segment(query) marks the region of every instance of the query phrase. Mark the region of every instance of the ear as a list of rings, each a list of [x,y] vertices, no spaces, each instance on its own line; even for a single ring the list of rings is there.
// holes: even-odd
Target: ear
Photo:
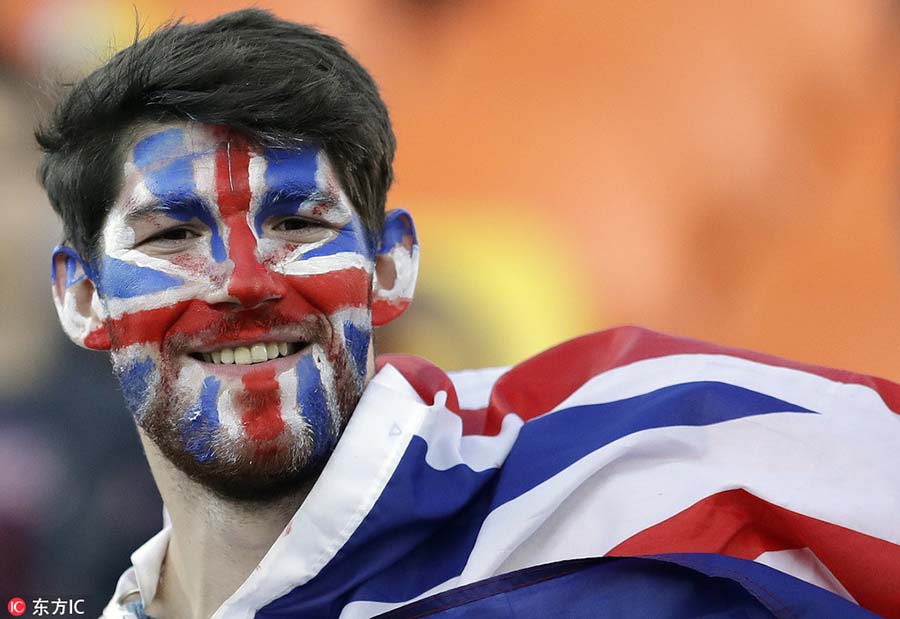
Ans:
[[[90,276],[90,269],[75,250],[66,246],[58,246],[52,253],[51,277],[53,296],[60,322],[65,332],[72,341],[82,347],[95,350],[108,350],[111,346],[102,314],[102,310],[96,288]]]
[[[408,212],[398,209],[388,212],[375,262],[375,275],[373,279],[373,292],[372,321],[374,326],[379,326],[389,323],[404,312],[412,300],[418,272],[418,243],[412,218]]]

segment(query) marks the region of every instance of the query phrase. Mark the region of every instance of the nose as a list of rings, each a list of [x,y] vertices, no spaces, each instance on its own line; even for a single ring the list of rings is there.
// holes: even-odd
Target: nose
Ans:
[[[285,293],[285,284],[281,275],[273,272],[261,264],[256,254],[256,239],[244,221],[244,225],[232,226],[229,245],[229,255],[234,265],[228,284],[228,294],[246,308],[253,308],[270,301],[281,299]]]

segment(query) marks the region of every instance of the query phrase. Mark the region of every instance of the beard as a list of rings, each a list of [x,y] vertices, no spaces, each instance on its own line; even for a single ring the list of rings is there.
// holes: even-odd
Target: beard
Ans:
[[[198,382],[210,380],[202,365],[186,358],[195,338],[173,337],[166,340],[155,369],[145,382],[144,396],[132,409],[139,427],[177,469],[224,499],[245,502],[270,501],[288,495],[309,484],[320,474],[359,400],[365,385],[366,369],[357,367],[345,338],[337,335],[327,320],[322,317],[289,327],[293,337],[309,343],[299,358],[310,356],[321,378],[321,384],[300,386],[299,378],[284,375],[299,372],[300,362],[274,378],[263,389],[247,390],[239,378],[223,379],[219,399],[233,402],[242,411],[241,420],[227,425],[198,414]],[[274,407],[283,423],[281,430],[263,438],[251,438],[246,431],[247,418]],[[134,363],[134,355],[121,355],[113,352],[114,372],[122,383]],[[304,410],[307,403],[324,397],[327,412],[316,428]],[[265,331],[274,333],[285,328],[276,318],[266,318]],[[228,332],[228,325],[217,325],[215,331]]]

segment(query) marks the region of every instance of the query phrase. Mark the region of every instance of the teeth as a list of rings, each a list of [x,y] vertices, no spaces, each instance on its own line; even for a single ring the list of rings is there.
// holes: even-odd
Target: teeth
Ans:
[[[250,364],[252,359],[250,349],[247,347],[238,347],[234,349],[234,360],[235,364]]]
[[[268,360],[267,353],[267,349],[265,344],[255,344],[250,348],[251,360],[254,362],[260,362]]]
[[[226,348],[208,353],[200,353],[196,356],[209,363],[220,364],[239,364],[244,365],[258,363],[277,358],[287,356],[297,350],[303,344],[293,344],[285,342],[268,342],[264,343],[260,342],[249,346],[242,346],[231,348]]]

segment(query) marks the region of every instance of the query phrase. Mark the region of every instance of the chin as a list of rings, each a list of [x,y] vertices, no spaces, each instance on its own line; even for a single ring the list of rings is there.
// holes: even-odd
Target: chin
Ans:
[[[144,398],[131,407],[138,425],[146,436],[178,470],[223,498],[238,501],[268,501],[296,492],[316,478],[327,461],[362,393],[365,380],[347,356],[329,356],[323,348],[313,346],[310,350],[294,355],[290,362],[257,384],[247,378],[253,371],[235,375],[220,372],[209,364],[179,355],[148,364],[138,355],[123,356],[113,364],[126,390],[125,376],[133,379],[134,367],[149,368],[142,380]]]
[[[318,475],[333,450],[336,440],[323,445],[316,443],[316,437],[300,417],[296,417],[299,423],[286,424],[278,434],[265,440],[254,440],[242,434],[235,435],[222,427],[210,428],[187,423],[179,410],[166,406],[155,410],[149,410],[142,415],[140,426],[146,437],[154,443],[168,461],[188,477],[226,499],[244,501],[266,501],[290,494]]]
[[[237,444],[226,438],[228,444],[217,448],[217,453],[230,452],[235,456],[230,459],[216,458],[201,462],[190,453],[171,444],[167,448],[157,443],[163,453],[176,467],[193,480],[225,499],[241,501],[268,501],[288,495],[298,490],[317,477],[330,455],[331,448],[324,457],[314,457],[315,450],[308,440],[297,440],[286,432],[279,437],[261,444]]]

